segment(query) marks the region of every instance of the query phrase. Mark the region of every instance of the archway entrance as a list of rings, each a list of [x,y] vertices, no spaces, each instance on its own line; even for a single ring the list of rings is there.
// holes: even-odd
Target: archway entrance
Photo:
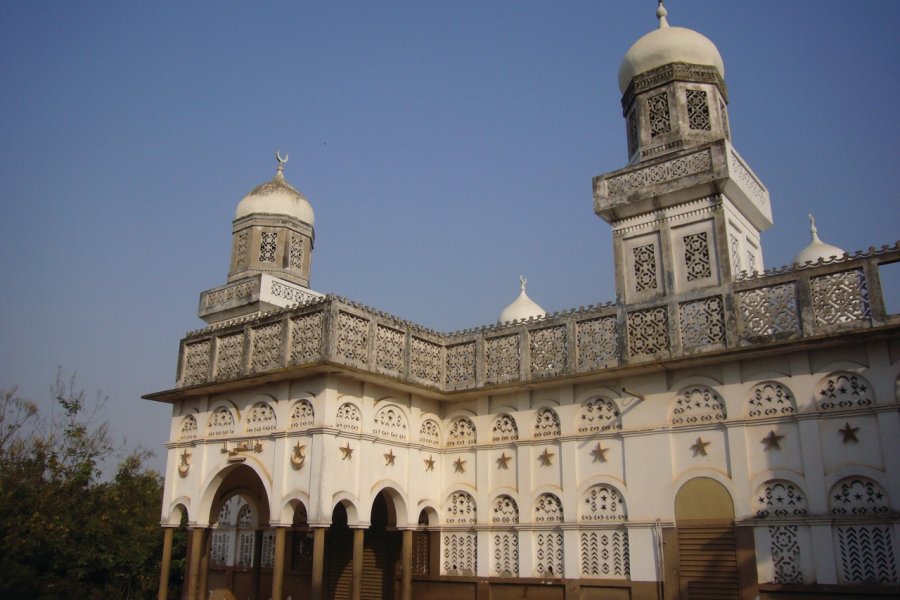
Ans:
[[[726,488],[712,478],[699,477],[690,480],[679,489],[675,499],[675,515],[678,535],[679,553],[679,574],[680,596],[682,600],[714,599],[719,600],[740,600],[741,592],[734,522],[734,511],[732,499]]]
[[[350,529],[347,524],[347,512],[341,504],[337,505],[333,511],[332,524],[328,531],[326,545],[326,597],[330,600],[351,600],[354,575],[353,553],[354,537],[362,536],[362,563],[360,572],[361,600],[378,600],[394,598],[398,586],[399,565],[402,543],[401,533],[395,530],[396,520],[393,502],[385,492],[380,492],[373,502],[369,529],[363,531]]]

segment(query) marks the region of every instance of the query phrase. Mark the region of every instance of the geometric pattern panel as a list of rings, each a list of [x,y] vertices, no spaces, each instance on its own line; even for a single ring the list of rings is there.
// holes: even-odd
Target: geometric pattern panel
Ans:
[[[518,560],[519,556],[518,545],[518,534],[515,532],[500,532],[492,534],[494,548],[492,564],[492,575],[502,577],[514,577],[518,576]]]
[[[476,356],[476,347],[474,342],[468,342],[447,347],[446,358],[446,371],[445,378],[447,386],[452,388],[457,387],[469,387],[475,385],[476,366],[475,368]]]
[[[274,564],[275,544],[275,535],[274,531],[267,531],[263,533],[262,540],[261,557],[260,564],[262,568],[272,568]]]
[[[581,321],[576,324],[577,337],[576,344],[576,350],[578,358],[578,371],[589,371],[616,361],[617,357],[617,342],[616,317],[604,317],[596,319]]]
[[[595,577],[621,579],[626,579],[630,577],[628,542],[628,535],[626,530],[602,530],[582,532],[580,536],[581,570],[582,577]]]
[[[671,422],[672,426],[680,426],[702,424],[709,424],[725,420],[726,416],[726,411],[724,403],[720,396],[712,389],[702,385],[685,388],[679,393],[673,405]]]
[[[816,326],[826,326],[838,324],[855,322],[871,319],[871,313],[867,285],[862,269],[856,269],[812,278],[811,283],[813,308],[815,316]]]
[[[404,414],[398,407],[392,406],[384,406],[376,413],[372,433],[373,435],[395,440],[404,441],[408,440],[408,428],[406,418]]]
[[[423,421],[419,433],[419,443],[429,446],[436,447],[440,446],[441,433],[440,432],[440,427],[435,420],[428,418]]]
[[[536,576],[558,578],[563,576],[564,572],[564,564],[563,533],[554,531],[545,531],[536,533],[536,557],[535,566]]]
[[[868,407],[874,403],[874,398],[871,393],[871,386],[862,376],[847,372],[835,372],[822,380],[817,387],[817,402],[819,409],[824,411]]]
[[[302,429],[306,429],[313,426],[314,422],[314,410],[312,405],[308,400],[302,399],[296,402],[292,408],[290,416],[290,429],[295,430]]]
[[[302,238],[292,235],[290,240],[289,257],[289,267],[293,269],[302,269],[302,264],[303,253],[302,250]]]
[[[608,485],[603,484],[591,486],[585,494],[578,519],[584,522],[611,521],[623,521],[628,517],[623,497],[617,489]]]
[[[650,309],[628,312],[627,319],[628,352],[631,357],[652,355],[669,350],[670,343],[668,332],[668,321],[666,307],[657,307]]]
[[[708,345],[725,344],[725,325],[722,299],[717,296],[679,304],[679,314],[683,345],[687,349]]]
[[[503,383],[519,378],[519,335],[514,335],[485,339],[485,374],[486,384]]]
[[[184,373],[183,380],[185,386],[206,382],[208,376],[209,366],[209,360],[210,340],[206,340],[199,342],[185,345]]]
[[[543,493],[536,500],[534,508],[534,522],[540,524],[546,524],[563,523],[564,519],[562,504],[557,496],[551,493]]]
[[[276,368],[281,365],[281,354],[283,322],[280,321],[252,329],[252,340],[251,371],[260,372]]]
[[[187,441],[195,439],[198,434],[198,425],[196,419],[193,415],[188,415],[183,419],[178,438],[178,441]]]
[[[839,581],[843,583],[860,583],[891,584],[898,583],[898,572],[896,559],[893,547],[892,525],[856,525],[837,527],[836,541],[839,560]]]
[[[793,395],[788,387],[773,381],[767,381],[754,386],[751,390],[746,403],[746,414],[751,418],[760,418],[789,415],[796,412],[796,405]]]
[[[647,98],[647,102],[650,126],[650,132],[652,138],[671,131],[671,125],[667,92],[663,91]]]
[[[804,517],[809,513],[805,495],[799,487],[787,480],[769,480],[761,485],[755,494],[753,512],[757,518],[768,518],[772,517],[779,518]]]
[[[476,443],[476,431],[474,423],[468,417],[460,417],[454,420],[448,435],[447,447],[467,445],[471,445]]]
[[[277,232],[262,232],[261,235],[259,257],[259,262],[267,262],[274,263],[276,258],[277,242],[278,235]]]
[[[256,403],[250,410],[247,416],[245,428],[247,433],[258,433],[276,430],[276,419],[274,410],[268,403]]]
[[[228,435],[234,433],[235,427],[235,421],[232,412],[226,407],[220,406],[210,415],[207,428],[209,436],[217,436]]]
[[[316,312],[291,318],[291,333],[290,364],[295,365],[314,361],[319,358],[321,350],[323,312]]]
[[[492,441],[496,442],[511,441],[518,440],[518,431],[516,422],[514,418],[507,414],[500,414],[494,421],[492,429]]]
[[[445,521],[446,525],[474,525],[477,520],[477,516],[475,500],[468,492],[460,491],[452,494],[448,500]]]
[[[403,332],[379,325],[376,325],[376,366],[382,369],[397,372],[401,372],[403,368],[404,344],[405,336]]]
[[[796,295],[796,286],[794,282],[780,284],[736,293],[740,310],[743,337],[749,337],[787,333],[800,333],[800,325]]]
[[[502,495],[497,497],[493,505],[491,522],[495,525],[514,525],[519,523],[519,512],[517,504],[513,498],[507,495]]]
[[[556,327],[545,328],[532,331],[530,335],[531,367],[531,376],[551,376],[559,374],[565,370],[567,364],[566,329],[565,325]]]
[[[561,433],[559,416],[553,409],[545,408],[537,412],[533,435],[535,438],[548,437],[557,437]]]
[[[621,429],[621,418],[619,410],[614,402],[605,398],[600,397],[588,401],[583,404],[580,410],[578,420],[578,433],[591,433]]]
[[[657,289],[657,280],[658,282],[656,259],[655,244],[652,243],[632,248],[634,264],[635,292],[640,292]]]
[[[229,379],[238,377],[241,373],[243,358],[243,345],[244,335],[242,331],[238,333],[222,336],[217,339],[217,356],[215,368],[216,372],[216,378],[221,379]]]
[[[364,319],[345,312],[338,312],[338,331],[337,350],[339,355],[347,360],[365,364],[367,359],[368,333],[368,321]]]
[[[425,383],[429,383],[435,386],[440,386],[442,379],[442,370],[443,358],[440,345],[419,338],[413,337],[411,342],[410,365],[410,374],[413,378]]]
[[[884,490],[877,482],[865,477],[850,477],[837,482],[831,491],[829,499],[832,514],[842,516],[856,516],[883,515],[889,512],[888,497]]]
[[[711,130],[707,92],[700,90],[686,90],[686,100],[688,115],[688,121],[690,129],[699,130]]]
[[[444,533],[442,537],[442,564],[441,568],[442,574],[449,575],[472,576],[476,573],[477,555],[477,542],[475,533]]]
[[[336,428],[351,432],[357,432],[361,431],[361,414],[358,408],[351,403],[348,402],[341,405],[338,409],[336,416]]]
[[[774,583],[803,583],[800,558],[800,545],[798,539],[798,525],[781,525],[779,526],[772,526],[768,528],[770,539],[770,550],[773,562],[774,572]]]
[[[683,236],[684,256],[684,264],[687,281],[692,281],[708,278],[712,276],[710,257],[710,250],[706,232],[699,232],[697,233]]]

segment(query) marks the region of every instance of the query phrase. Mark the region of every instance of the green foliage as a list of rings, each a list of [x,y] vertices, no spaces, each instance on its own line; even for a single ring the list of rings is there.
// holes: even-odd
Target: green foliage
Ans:
[[[161,475],[144,467],[148,451],[135,451],[122,458],[111,481],[101,480],[100,466],[115,453],[105,424],[95,424],[85,405],[83,392],[75,390],[74,379],[67,383],[58,377],[52,393],[62,413],[45,421],[35,405],[17,396],[15,388],[0,393],[0,583],[0,597],[7,599],[107,598],[155,598],[162,547],[162,534],[158,523],[162,492]]]

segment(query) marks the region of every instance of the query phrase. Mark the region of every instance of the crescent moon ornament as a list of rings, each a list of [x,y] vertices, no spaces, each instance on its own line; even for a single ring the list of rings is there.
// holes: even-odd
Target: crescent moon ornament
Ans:
[[[276,151],[276,159],[282,167],[289,159],[289,155],[285,154],[286,155],[282,158],[280,151]]]

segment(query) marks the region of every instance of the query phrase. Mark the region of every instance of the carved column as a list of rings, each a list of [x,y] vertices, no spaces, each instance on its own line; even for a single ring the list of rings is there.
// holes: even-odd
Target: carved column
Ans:
[[[402,530],[401,578],[401,600],[412,600],[412,554],[413,530]]]
[[[275,527],[274,552],[274,556],[272,588],[272,595],[271,600],[282,600],[283,592],[283,580],[285,560],[285,550],[286,528],[282,527]]]
[[[361,600],[362,594],[363,560],[364,538],[365,529],[353,529],[353,545],[352,568],[351,591],[351,600]]]
[[[310,600],[323,600],[324,596],[323,584],[324,566],[324,556],[325,534],[326,529],[321,527],[317,527],[313,529],[313,553]]]
[[[158,594],[158,600],[167,600],[168,596],[168,587],[173,540],[174,528],[170,527],[163,527],[164,541],[160,574],[160,580]]]
[[[200,560],[204,550],[203,537],[204,528],[195,528],[191,530],[189,566],[187,584],[188,591],[187,600],[200,600],[198,595],[200,572]]]
[[[210,558],[210,553],[211,537],[209,529],[203,529],[202,542],[202,552],[200,558],[200,566],[198,592],[198,600],[204,600],[208,595],[208,582]]]

